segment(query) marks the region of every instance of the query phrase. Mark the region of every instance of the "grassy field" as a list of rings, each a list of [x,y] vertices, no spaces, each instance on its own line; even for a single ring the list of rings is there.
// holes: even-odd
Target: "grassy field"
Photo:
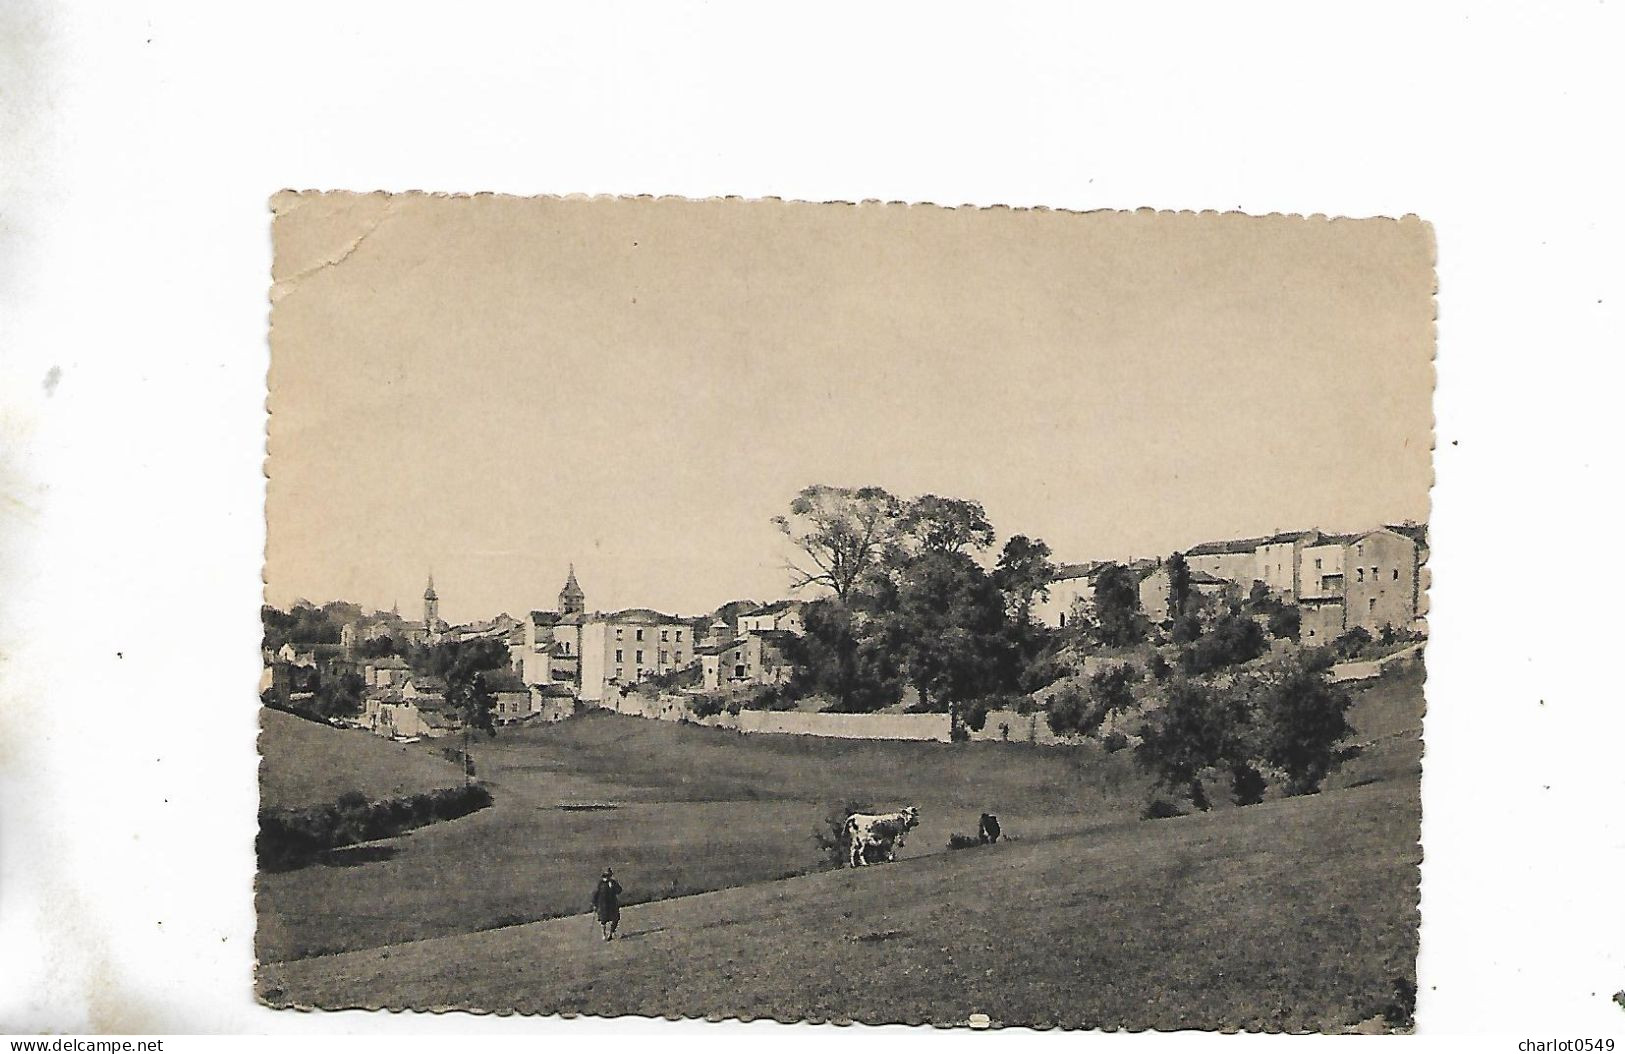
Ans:
[[[462,1008],[517,1011],[948,1023],[982,1012],[1001,1023],[1090,1027],[1334,1030],[1374,1018],[1392,998],[1394,980],[1411,976],[1416,951],[1417,799],[1403,784],[1387,784],[1173,820],[1123,822],[1094,831],[917,858],[889,866],[824,873],[628,909],[622,942],[601,944],[587,916],[265,967],[259,978],[260,995],[275,1006]]]
[[[358,791],[371,798],[391,798],[462,784],[462,768],[419,744],[396,744],[363,731],[336,728],[267,708],[261,710],[261,801],[264,806],[300,806],[332,802],[348,791]]]
[[[319,866],[260,878],[260,989],[268,1002],[326,1006],[471,1006],[495,1010],[955,1022],[976,1011],[1010,1023],[1295,1029],[1338,1028],[1376,1016],[1415,962],[1422,668],[1413,661],[1354,689],[1357,755],[1320,795],[1155,822],[1137,819],[1149,789],[1126,753],[1013,744],[869,743],[735,733],[601,714],[479,742],[474,754],[498,801],[493,808],[390,840],[355,866]],[[925,819],[894,866],[823,873],[810,833],[831,802],[919,803]],[[613,863],[629,894],[625,943],[599,944],[582,912],[598,869]],[[947,853],[948,834],[972,829],[981,810],[997,811],[1013,839],[997,847]]]
[[[580,912],[602,867],[615,866],[632,903],[780,878],[823,866],[811,833],[831,806],[848,800],[890,807],[911,803],[922,807],[922,822],[899,855],[905,857],[944,851],[951,832],[974,832],[981,811],[996,812],[1009,835],[1025,840],[1122,821],[1138,814],[1145,784],[1125,754],[1016,744],[948,744],[844,741],[794,736],[760,736],[598,713],[560,724],[504,733],[473,747],[480,774],[496,796],[493,807],[300,870],[260,876],[258,950],[261,960],[288,959],[464,932]],[[408,746],[433,762],[431,743]],[[615,807],[589,810],[559,808],[590,803]],[[346,747],[354,733],[330,731]]]

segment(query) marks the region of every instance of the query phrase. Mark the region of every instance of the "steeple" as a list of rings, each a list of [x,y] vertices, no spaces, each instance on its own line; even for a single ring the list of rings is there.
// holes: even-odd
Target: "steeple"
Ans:
[[[424,596],[424,622],[426,634],[431,641],[437,639],[440,626],[440,621],[438,613],[438,596],[435,590],[431,571],[428,578],[428,583]]]
[[[558,608],[562,615],[582,614],[585,610],[584,592],[577,581],[571,562],[566,583],[559,593]]]

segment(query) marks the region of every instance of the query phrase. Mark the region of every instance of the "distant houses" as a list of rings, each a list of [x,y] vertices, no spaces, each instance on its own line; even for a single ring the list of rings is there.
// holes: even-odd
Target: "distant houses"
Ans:
[[[711,691],[788,683],[795,670],[789,654],[792,641],[804,632],[803,613],[804,605],[801,601],[783,600],[740,613],[737,620],[738,633],[730,633],[728,623],[720,619],[713,622],[707,637],[699,650],[702,665],[700,687]]]
[[[655,678],[661,690],[743,692],[786,684],[794,677],[795,639],[804,633],[805,602],[786,599],[764,604],[738,600],[722,606],[709,622],[641,607],[591,612],[572,565],[554,610],[534,610],[517,620],[509,615],[453,626],[439,618],[439,598],[431,577],[424,596],[424,620],[409,624],[395,611],[366,614],[353,605],[332,604],[322,610],[343,609],[339,643],[285,644],[265,652],[264,690],[275,706],[309,707],[317,691],[332,692],[332,677],[359,677],[363,712],[352,724],[395,738],[442,737],[462,728],[442,680],[424,675],[403,657],[372,645],[383,637],[411,645],[492,640],[507,648],[507,667],[490,673],[494,721],[501,725],[562,720],[585,706],[619,706],[637,685]],[[1357,626],[1371,632],[1421,629],[1422,578],[1428,543],[1426,525],[1405,523],[1338,535],[1313,529],[1199,543],[1184,551],[1189,591],[1199,596],[1240,598],[1259,589],[1297,607],[1300,640],[1327,644]],[[1154,625],[1168,625],[1175,616],[1173,569],[1165,558],[1062,564],[1033,609],[1034,618],[1056,629],[1091,614],[1102,575],[1114,567],[1126,571],[1141,613]]]
[[[447,736],[458,730],[460,725],[448,702],[446,683],[438,678],[419,676],[408,679],[400,686],[367,688],[363,693],[363,710],[361,721],[364,727],[376,734],[396,738],[437,738]]]
[[[1377,635],[1387,626],[1400,631],[1420,628],[1422,589],[1421,569],[1427,557],[1427,525],[1408,523],[1337,535],[1316,530],[1289,531],[1267,536],[1202,542],[1184,551],[1192,591],[1211,595],[1231,588],[1246,594],[1259,583],[1272,594],[1299,606],[1302,640],[1326,643],[1357,626]],[[1076,611],[1087,611],[1093,603],[1096,583],[1109,562],[1062,565],[1049,588],[1049,597],[1035,605],[1035,616],[1047,625],[1063,629]],[[1141,610],[1154,622],[1166,621],[1171,580],[1164,561],[1136,560],[1124,564],[1139,582]]]

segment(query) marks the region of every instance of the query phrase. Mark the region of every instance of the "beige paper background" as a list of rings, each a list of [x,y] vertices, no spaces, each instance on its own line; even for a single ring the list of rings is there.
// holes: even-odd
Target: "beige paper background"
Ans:
[[[1061,560],[1159,555],[1204,540],[1315,526],[1336,530],[1427,517],[1432,445],[1433,241],[1421,220],[989,209],[764,201],[282,193],[275,200],[266,594],[272,603],[339,598],[414,612],[429,569],[452,621],[549,605],[573,560],[593,608],[645,605],[694,613],[731,598],[783,593],[782,548],[768,520],[806,483],[877,483],[902,494],[936,492],[982,500],[1000,533],[1044,537]]]

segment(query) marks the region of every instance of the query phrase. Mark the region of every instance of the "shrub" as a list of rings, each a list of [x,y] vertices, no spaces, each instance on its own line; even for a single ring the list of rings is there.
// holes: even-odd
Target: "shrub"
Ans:
[[[687,710],[697,718],[707,718],[719,715],[726,709],[728,701],[726,697],[720,694],[709,693],[690,697]]]
[[[1143,727],[1141,742],[1135,753],[1136,764],[1153,776],[1158,784],[1168,790],[1186,793],[1195,807],[1205,812],[1210,806],[1202,782],[1203,772],[1232,758],[1246,755],[1241,745],[1248,735],[1248,712],[1239,692],[1220,691],[1196,682],[1182,681],[1171,684],[1162,708],[1153,713]]]
[[[1232,613],[1221,617],[1208,632],[1188,647],[1180,656],[1186,674],[1198,675],[1221,668],[1249,661],[1264,653],[1268,646],[1263,628],[1251,618]]]
[[[1324,646],[1303,648],[1298,655],[1299,662],[1305,669],[1315,673],[1323,673],[1329,671],[1336,661],[1336,656],[1332,648]]]
[[[1148,803],[1142,812],[1141,819],[1146,820],[1172,818],[1185,815],[1183,811],[1174,804],[1162,798],[1155,798]]]
[[[1122,731],[1112,730],[1102,740],[1102,746],[1107,753],[1115,753],[1128,747],[1129,743],[1128,737]]]
[[[1301,626],[1300,609],[1295,605],[1283,605],[1268,615],[1268,633],[1278,639],[1298,640]]]
[[[1201,634],[1201,620],[1195,613],[1186,613],[1177,617],[1174,621],[1170,631],[1170,640],[1177,644],[1188,644],[1198,639]]]
[[[1338,762],[1338,745],[1354,732],[1345,716],[1353,700],[1347,692],[1328,683],[1325,678],[1300,662],[1284,664],[1278,676],[1262,685],[1258,702],[1262,759],[1286,774],[1285,792],[1291,796],[1317,792],[1326,776]]]
[[[372,801],[358,792],[348,792],[331,804],[297,808],[270,807],[259,810],[260,831],[255,843],[260,866],[270,871],[287,870],[307,864],[324,850],[393,836],[435,820],[454,819],[491,805],[492,795],[483,785],[473,784],[388,800]]]
[[[797,709],[796,699],[780,685],[764,685],[754,689],[741,699],[740,704],[743,709],[770,711],[785,711]]]
[[[1332,647],[1339,657],[1349,660],[1358,659],[1371,649],[1373,638],[1369,631],[1359,625],[1347,631],[1333,641]]]
[[[948,847],[951,850],[974,848],[983,844],[978,836],[955,833],[950,836]]]
[[[1084,692],[1074,685],[1068,685],[1059,690],[1051,696],[1047,709],[1046,720],[1052,731],[1058,734],[1068,734],[1088,723],[1089,702]]]
[[[1268,781],[1252,764],[1245,762],[1234,762],[1231,768],[1231,799],[1236,806],[1246,806],[1261,803],[1268,788]]]
[[[1064,678],[1072,675],[1075,671],[1071,665],[1061,660],[1054,654],[1046,654],[1039,657],[1020,671],[1017,680],[1018,687],[1025,693],[1036,692]]]
[[[1146,664],[1147,671],[1153,680],[1160,682],[1165,680],[1172,671],[1172,667],[1162,653],[1158,651],[1152,653]]]
[[[961,718],[967,727],[973,731],[980,732],[985,728],[988,715],[994,711],[1018,711],[1024,702],[1030,703],[1029,697],[998,693],[973,700],[961,706]]]
[[[1100,668],[1088,678],[1086,691],[1069,685],[1052,698],[1048,719],[1051,729],[1058,734],[1092,734],[1100,728],[1108,716],[1126,711],[1135,705],[1131,687],[1141,677],[1138,669],[1129,663]]]

